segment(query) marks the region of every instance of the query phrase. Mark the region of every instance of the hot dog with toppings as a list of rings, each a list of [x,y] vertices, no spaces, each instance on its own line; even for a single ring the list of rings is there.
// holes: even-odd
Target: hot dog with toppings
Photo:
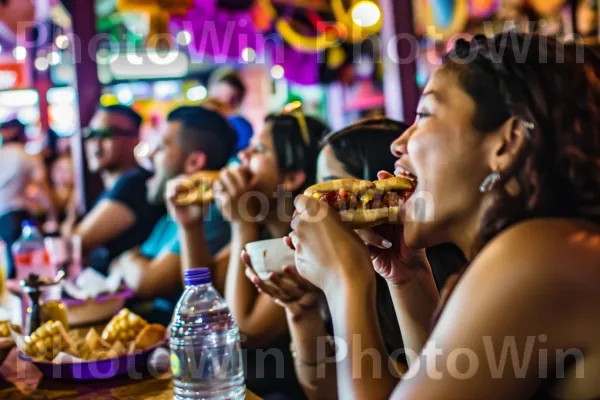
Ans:
[[[314,185],[308,188],[304,194],[310,196],[327,203],[341,215],[343,220],[355,228],[361,228],[374,226],[386,223],[400,223],[398,217],[399,207],[413,192],[416,186],[413,180],[403,177],[393,177],[373,182],[364,180],[348,179],[335,180]]]

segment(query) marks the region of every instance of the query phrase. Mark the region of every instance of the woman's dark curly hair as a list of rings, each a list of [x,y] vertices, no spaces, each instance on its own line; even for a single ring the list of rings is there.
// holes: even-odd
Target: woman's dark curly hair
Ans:
[[[443,68],[457,73],[459,84],[474,100],[476,108],[473,124],[476,129],[484,133],[493,132],[512,117],[531,123],[527,129],[526,146],[510,171],[503,171],[503,180],[493,188],[496,198],[491,208],[486,214],[481,225],[476,250],[480,249],[496,235],[515,223],[533,218],[553,217],[580,218],[600,222],[600,59],[596,50],[581,44],[560,42],[551,37],[513,32],[506,32],[489,39],[480,35],[470,41],[458,40],[453,49],[444,59]],[[516,179],[520,190],[518,195],[512,196],[507,192],[505,182]]]

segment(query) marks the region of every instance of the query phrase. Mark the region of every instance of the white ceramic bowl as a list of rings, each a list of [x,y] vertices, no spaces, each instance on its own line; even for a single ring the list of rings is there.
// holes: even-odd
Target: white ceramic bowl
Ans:
[[[253,267],[258,276],[262,279],[267,279],[270,272],[282,272],[285,265],[295,265],[295,254],[284,242],[281,237],[276,239],[266,240],[254,242],[247,244],[245,248],[250,258]]]

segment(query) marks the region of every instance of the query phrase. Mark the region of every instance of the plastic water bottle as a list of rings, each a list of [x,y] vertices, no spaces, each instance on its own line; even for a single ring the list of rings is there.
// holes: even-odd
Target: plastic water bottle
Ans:
[[[44,238],[33,221],[22,221],[22,233],[19,239],[13,244],[11,248],[15,265],[16,278],[20,280],[28,278],[30,274],[36,274],[42,278],[54,278],[56,271],[50,261],[50,258],[44,244]]]
[[[208,399],[215,400],[244,399],[246,393],[239,330],[224,300],[212,286],[209,269],[204,268],[184,271],[185,290],[176,307],[170,329],[170,359],[171,369],[174,379],[174,389],[175,399]]]

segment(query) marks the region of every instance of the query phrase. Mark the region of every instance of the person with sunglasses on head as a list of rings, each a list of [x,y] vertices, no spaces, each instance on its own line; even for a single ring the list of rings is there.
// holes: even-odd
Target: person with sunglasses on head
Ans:
[[[154,225],[165,212],[164,206],[150,205],[146,198],[146,183],[152,174],[148,171],[137,165],[133,149],[138,143],[142,119],[132,108],[122,105],[114,105],[98,109],[89,126],[84,132],[84,144],[89,170],[100,174],[105,190],[92,208],[79,223],[75,224],[72,215],[63,228],[63,234],[72,234],[81,236],[82,250],[88,256],[90,265],[101,272],[106,273],[110,262],[125,251],[141,244],[149,235]]]
[[[246,244],[263,239],[283,237],[289,232],[293,208],[293,197],[315,182],[316,162],[321,137],[328,129],[326,125],[313,117],[305,116],[299,103],[288,105],[283,113],[267,116],[264,130],[253,136],[249,147],[238,154],[241,165],[221,170],[220,179],[214,184],[215,203],[223,215],[231,224],[231,239],[228,263],[218,263],[212,266],[217,288],[222,292],[240,329],[246,351],[246,378],[249,389],[264,398],[275,393],[283,394],[287,398],[303,398],[302,391],[298,384],[289,347],[290,342],[285,313],[268,295],[261,294],[246,277],[244,264],[239,256]],[[199,206],[177,207],[172,200],[169,208],[178,224],[184,266],[201,265],[202,260],[195,258],[191,247],[202,247],[206,239],[195,231],[196,222],[190,216],[202,214],[188,209]],[[264,356],[272,353],[276,356]]]

